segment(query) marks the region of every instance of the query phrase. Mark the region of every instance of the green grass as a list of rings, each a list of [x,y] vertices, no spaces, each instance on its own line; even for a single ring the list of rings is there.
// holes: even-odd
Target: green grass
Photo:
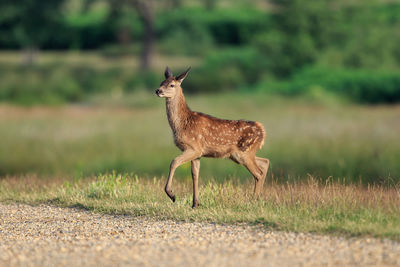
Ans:
[[[76,207],[109,214],[121,214],[187,221],[201,221],[223,223],[244,223],[262,225],[267,228],[285,231],[337,234],[347,236],[368,236],[389,238],[395,240],[400,240],[400,187],[385,188],[381,186],[364,187],[355,185],[342,185],[332,182],[321,183],[310,176],[305,182],[282,184],[273,181],[266,184],[259,200],[252,200],[252,183],[238,184],[236,180],[220,183],[210,181],[201,183],[200,192],[200,208],[191,209],[191,181],[175,182],[173,186],[178,198],[173,204],[163,192],[164,179],[144,179],[134,175],[118,175],[114,173],[90,179],[70,181],[54,180],[47,181],[31,176],[13,178],[9,177],[0,181],[0,202],[15,201],[32,204],[44,203],[67,207]]]
[[[154,96],[153,92],[147,93],[143,92],[131,95],[117,94],[95,96],[85,105],[53,107],[19,107],[0,104],[0,175],[15,175],[31,173],[41,176],[61,176],[78,177],[98,174],[113,170],[119,172],[136,173],[142,177],[149,177],[166,175],[172,159],[181,153],[173,144],[172,136],[165,113],[165,101]],[[250,119],[262,122],[267,132],[266,142],[259,155],[270,159],[271,167],[268,178],[277,179],[281,182],[303,179],[309,174],[324,179],[329,177],[346,182],[381,183],[388,185],[400,183],[400,122],[400,106],[366,106],[339,104],[335,102],[320,103],[307,100],[291,100],[260,94],[225,94],[196,96],[187,94],[187,100],[192,109],[205,112],[222,118],[235,119]],[[237,179],[243,182],[252,179],[246,169],[228,160],[202,159],[200,174],[203,180],[212,179],[219,181]],[[177,180],[190,179],[190,164],[178,168]]]

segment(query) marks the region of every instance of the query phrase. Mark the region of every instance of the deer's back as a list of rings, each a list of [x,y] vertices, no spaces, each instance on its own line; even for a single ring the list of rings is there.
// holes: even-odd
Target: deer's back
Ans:
[[[184,150],[188,147],[202,151],[202,156],[209,157],[229,157],[234,153],[246,152],[250,150],[255,152],[262,147],[265,137],[265,132],[263,126],[258,122],[242,120],[226,120],[213,117],[209,115],[193,111],[186,124],[185,129],[181,132],[181,136],[175,139],[177,146]]]

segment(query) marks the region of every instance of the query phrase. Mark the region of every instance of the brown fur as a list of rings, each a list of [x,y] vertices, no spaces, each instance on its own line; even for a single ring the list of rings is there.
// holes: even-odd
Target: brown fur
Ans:
[[[170,187],[175,168],[187,161],[192,161],[192,175],[193,172],[194,161],[202,157],[225,158],[229,158],[235,162],[246,166],[253,175],[256,181],[255,190],[255,195],[258,195],[264,181],[269,165],[269,160],[256,157],[256,152],[263,146],[266,135],[264,128],[261,123],[252,121],[240,120],[227,120],[216,118],[212,116],[198,112],[191,111],[187,104],[181,87],[181,83],[187,74],[188,70],[176,78],[171,76],[172,74],[167,67],[165,74],[166,78],[161,84],[156,93],[162,97],[166,97],[166,108],[168,120],[172,130],[175,144],[184,153],[171,163],[170,172],[165,190],[174,202],[175,198]],[[198,200],[196,195],[197,187],[197,181],[195,176],[198,176],[199,163],[196,162],[195,171],[198,172],[193,174],[194,184],[194,192],[193,207],[198,206]]]

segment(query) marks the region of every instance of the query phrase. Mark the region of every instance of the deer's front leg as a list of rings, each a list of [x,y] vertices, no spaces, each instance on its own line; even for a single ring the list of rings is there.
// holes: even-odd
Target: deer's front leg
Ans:
[[[191,161],[191,168],[193,183],[193,203],[192,208],[194,208],[198,206],[199,205],[198,196],[199,198],[198,186],[198,182],[200,166],[200,158],[198,158],[196,159]]]
[[[170,169],[167,182],[165,187],[165,191],[172,201],[175,202],[176,198],[172,191],[171,186],[174,174],[176,168],[185,163],[200,157],[201,156],[198,152],[191,150],[186,150],[181,155],[177,157],[171,162]]]

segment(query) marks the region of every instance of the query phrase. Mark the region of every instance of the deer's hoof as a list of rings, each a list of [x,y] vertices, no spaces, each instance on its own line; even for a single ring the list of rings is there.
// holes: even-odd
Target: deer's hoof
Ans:
[[[166,188],[165,191],[169,198],[174,202],[175,202],[176,198],[174,194],[173,195],[172,190]]]
[[[199,205],[199,203],[198,202],[194,202],[192,206],[193,209],[198,207]]]
[[[167,193],[168,197],[173,201],[171,202],[175,202],[176,200],[176,199],[175,195],[171,193]]]

